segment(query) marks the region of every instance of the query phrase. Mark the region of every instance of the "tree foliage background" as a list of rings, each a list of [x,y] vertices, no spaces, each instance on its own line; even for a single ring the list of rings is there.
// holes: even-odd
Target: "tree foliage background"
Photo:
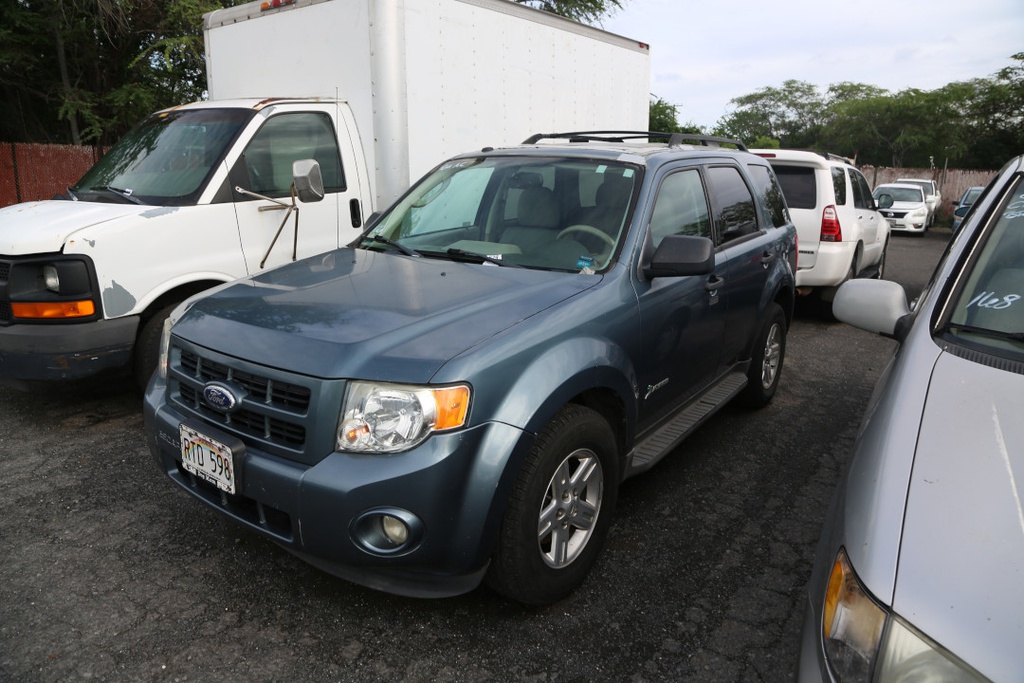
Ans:
[[[858,163],[884,166],[924,168],[947,165],[960,168],[994,169],[1024,150],[1024,52],[1010,56],[1011,65],[988,77],[952,83],[933,91],[909,89],[893,93],[871,85],[845,82],[831,85],[822,93],[812,84],[794,80],[784,81],[780,87],[767,87],[730,101],[736,109],[718,121],[714,133],[749,142],[775,140],[780,147],[816,149],[855,158]]]

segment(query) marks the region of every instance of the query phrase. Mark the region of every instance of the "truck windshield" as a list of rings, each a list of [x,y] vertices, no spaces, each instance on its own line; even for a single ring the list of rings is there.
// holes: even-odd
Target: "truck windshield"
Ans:
[[[159,205],[185,205],[195,203],[208,179],[241,129],[255,113],[242,109],[199,109],[193,110],[164,112],[150,117],[127,134],[70,189],[73,196],[81,200],[107,202],[124,202]]]
[[[1015,188],[999,211],[979,253],[968,265],[970,271],[962,288],[952,306],[952,312],[947,328],[949,334],[961,343],[1018,360],[1024,360],[1024,181],[1018,180]]]
[[[360,243],[363,248],[400,253],[410,256],[453,259],[491,265],[510,265],[577,272],[599,272],[614,261],[627,228],[634,191],[639,184],[640,168],[616,161],[569,158],[496,156],[476,158],[459,158],[444,164],[418,184],[379,221]]]

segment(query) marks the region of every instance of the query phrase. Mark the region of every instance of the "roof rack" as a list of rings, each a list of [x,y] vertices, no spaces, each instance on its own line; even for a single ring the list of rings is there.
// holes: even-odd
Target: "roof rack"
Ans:
[[[673,133],[650,131],[579,131],[562,133],[538,133],[526,139],[522,144],[532,145],[544,139],[565,139],[572,143],[578,143],[595,141],[600,142],[624,142],[628,140],[649,139],[667,139],[667,147],[678,147],[684,144],[694,143],[710,147],[720,147],[724,144],[733,146],[742,151],[747,151],[747,147],[740,141],[726,138],[687,133]]]

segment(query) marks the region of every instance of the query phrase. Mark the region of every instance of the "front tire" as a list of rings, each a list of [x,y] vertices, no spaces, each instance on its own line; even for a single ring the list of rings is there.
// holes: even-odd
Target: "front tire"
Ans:
[[[774,396],[780,380],[785,354],[787,330],[785,314],[778,304],[773,303],[769,305],[754,345],[750,368],[748,372],[748,383],[740,396],[741,400],[748,408],[759,408],[766,406]]]
[[[487,584],[504,596],[525,604],[538,605],[550,604],[566,596],[581,584],[596,558],[609,529],[618,489],[618,461],[615,437],[607,421],[596,411],[579,405],[568,405],[562,409],[538,435],[511,493],[501,529],[497,551],[488,570]]]

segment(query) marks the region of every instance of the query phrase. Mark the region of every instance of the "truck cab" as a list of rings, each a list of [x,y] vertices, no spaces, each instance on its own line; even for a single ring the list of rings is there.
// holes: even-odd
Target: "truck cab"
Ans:
[[[351,115],[343,104],[308,100],[238,100],[194,104],[161,111],[144,120],[61,197],[0,209],[0,380],[8,384],[83,377],[131,367],[143,386],[155,364],[159,329],[172,306],[203,289],[337,247],[358,235],[366,208],[371,206],[367,171],[353,140]],[[293,161],[314,158],[323,172],[324,200],[307,204],[291,196]]]

